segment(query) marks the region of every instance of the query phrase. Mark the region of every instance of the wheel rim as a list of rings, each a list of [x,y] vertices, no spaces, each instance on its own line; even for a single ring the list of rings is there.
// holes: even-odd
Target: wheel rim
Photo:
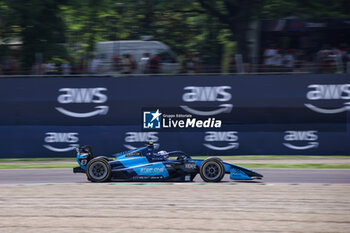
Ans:
[[[206,179],[210,180],[214,180],[220,177],[222,170],[219,164],[215,162],[207,162],[203,167],[203,174]]]
[[[89,173],[91,177],[92,178],[96,180],[100,180],[104,178],[107,175],[108,171],[106,164],[102,162],[94,162],[89,168]]]

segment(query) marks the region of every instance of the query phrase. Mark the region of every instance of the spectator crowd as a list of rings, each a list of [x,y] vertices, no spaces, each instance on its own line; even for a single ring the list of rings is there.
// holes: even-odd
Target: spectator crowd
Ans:
[[[273,72],[299,72],[322,73],[350,73],[350,48],[345,44],[340,44],[337,48],[326,44],[316,52],[311,52],[301,49],[279,49],[276,43],[270,43],[268,47],[262,50],[261,64],[240,64],[243,62],[238,60],[237,54],[230,59],[228,73],[239,73],[243,71],[248,73]],[[59,58],[44,62],[38,62],[33,65],[29,73],[36,75],[60,75],[83,74],[117,73],[120,74],[149,74],[168,73],[168,70],[163,69],[164,60],[161,54],[156,54],[144,53],[140,59],[136,60],[132,54],[122,54],[120,57],[116,56],[107,64],[97,57],[93,56],[89,59],[81,59],[77,62],[70,58]],[[197,52],[178,57],[176,73],[186,73],[190,74],[199,73],[218,73],[223,72],[219,65],[205,64],[200,53]],[[19,62],[16,56],[8,56],[0,60],[0,75],[8,75],[28,73],[20,70]],[[240,69],[238,65],[245,65]]]
[[[289,49],[285,50],[277,48],[276,44],[271,43],[268,48],[264,49],[263,54],[263,66],[261,67],[261,71],[270,72],[296,72],[300,71],[314,73],[350,73],[350,49],[347,45],[343,43],[336,47],[332,47],[326,44],[321,47],[318,51],[313,53],[306,50],[298,49]]]

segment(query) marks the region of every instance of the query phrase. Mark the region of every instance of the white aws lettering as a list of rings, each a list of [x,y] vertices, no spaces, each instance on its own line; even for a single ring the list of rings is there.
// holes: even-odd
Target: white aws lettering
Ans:
[[[78,134],[79,133],[73,132],[66,133],[56,132],[47,132],[46,135],[47,135],[44,140],[45,140],[46,143],[65,142],[70,143],[75,143],[79,141]]]
[[[196,86],[188,86],[184,88],[184,90],[189,91],[183,95],[183,101],[187,102],[204,101],[217,101],[221,102],[228,101],[231,99],[231,94],[226,91],[232,88],[229,86],[200,87]]]
[[[103,103],[107,101],[107,95],[106,95],[101,92],[106,91],[107,91],[107,89],[102,87],[99,87],[95,88],[62,88],[58,91],[63,92],[63,94],[59,95],[57,99],[59,103],[65,104],[72,103]]]
[[[314,85],[309,85],[308,88],[313,89],[307,93],[307,98],[310,100],[331,99],[342,99],[346,100],[350,99],[350,84],[332,84],[328,85],[312,84]]]
[[[285,140],[288,141],[316,141],[318,138],[317,133],[318,132],[313,130],[311,131],[285,131],[286,135],[284,137]]]
[[[224,141],[233,142],[238,140],[237,131],[218,132],[214,131],[209,131],[205,133],[207,134],[204,139],[208,142],[219,141]]]
[[[151,141],[155,142],[159,140],[158,136],[156,135],[159,133],[155,132],[126,132],[125,142],[146,142]]]

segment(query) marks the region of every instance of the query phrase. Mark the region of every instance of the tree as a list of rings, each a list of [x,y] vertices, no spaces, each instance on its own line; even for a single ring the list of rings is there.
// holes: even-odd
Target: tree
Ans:
[[[143,35],[152,35],[154,39],[165,42],[179,54],[187,54],[199,51],[208,63],[220,63],[223,47],[230,41],[236,41],[236,52],[242,54],[245,62],[249,61],[248,52],[250,23],[255,20],[270,18],[278,19],[292,16],[304,19],[311,19],[349,17],[350,0],[335,0],[330,2],[326,0],[297,0],[293,1],[287,0],[180,0],[173,1],[157,0],[103,0],[96,1],[92,0],[0,0],[0,39],[18,38],[22,41],[21,58],[24,68],[29,68],[35,62],[36,54],[42,54],[44,59],[48,60],[57,55],[62,56],[67,53],[63,47],[73,48],[72,52],[77,57],[87,57],[92,54],[98,41],[107,40],[139,39]],[[2,55],[4,49],[0,48]]]
[[[248,55],[248,32],[250,23],[254,17],[256,17],[257,12],[260,7],[260,1],[256,0],[223,0],[219,1],[201,0],[197,0],[201,7],[207,11],[211,15],[215,17],[222,23],[226,25],[231,30],[233,37],[232,39],[237,42],[237,53],[243,54],[244,61],[247,61]]]
[[[67,39],[67,43],[74,48],[75,52],[79,54],[79,56],[85,57],[89,57],[94,50],[96,42],[102,39],[102,34],[104,34],[106,28],[112,23],[114,18],[110,17],[114,15],[113,10],[108,4],[113,1],[103,0],[98,1],[90,0],[83,1],[77,0],[73,0],[68,4],[60,6],[60,15],[64,22],[65,26],[65,35]]]
[[[65,42],[64,33],[63,21],[58,15],[59,5],[65,3],[65,0],[48,0],[44,1],[38,0],[29,0],[25,1],[17,0],[6,0],[8,6],[11,10],[11,24],[19,26],[19,35],[22,42],[21,51],[22,65],[24,69],[29,70],[36,59],[36,54],[42,54],[44,59],[48,59],[59,50],[62,50],[62,46],[58,45]]]
[[[345,18],[350,16],[350,13],[348,9],[350,9],[350,1],[346,0],[333,0],[335,1],[321,0],[316,1],[310,0],[297,0],[293,1],[283,0],[264,0],[263,2],[259,17],[262,18],[272,18],[276,19],[288,17],[297,17],[303,19],[312,19],[335,18]]]
[[[227,26],[231,31],[233,35],[233,39],[237,42],[237,52],[242,54],[245,61],[247,61],[248,56],[247,52],[248,52],[247,46],[249,42],[247,37],[249,29],[249,25],[252,20],[255,20],[267,18],[273,18],[277,19],[294,16],[299,18],[316,19],[329,18],[350,17],[350,2],[346,0],[334,0],[336,1],[320,0],[316,1],[310,0],[298,0],[294,1],[286,0],[221,0],[217,1],[205,0],[196,0],[200,5],[209,14],[215,17],[223,24]]]

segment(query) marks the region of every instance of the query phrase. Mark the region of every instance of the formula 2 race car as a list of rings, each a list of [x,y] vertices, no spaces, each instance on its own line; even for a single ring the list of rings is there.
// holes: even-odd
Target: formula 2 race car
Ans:
[[[93,182],[116,181],[171,181],[176,182],[193,181],[194,177],[199,173],[202,179],[207,182],[220,182],[226,173],[230,173],[230,179],[237,180],[245,180],[262,179],[262,175],[248,169],[224,162],[220,158],[214,157],[210,157],[206,159],[193,159],[185,153],[180,151],[174,151],[170,152],[162,151],[155,153],[153,143],[149,142],[146,146],[133,150],[115,154],[116,158],[112,159],[102,156],[94,157],[90,146],[84,146],[77,149],[77,160],[79,167],[72,168],[74,173],[86,173],[88,180]],[[172,157],[175,159],[170,159]]]

